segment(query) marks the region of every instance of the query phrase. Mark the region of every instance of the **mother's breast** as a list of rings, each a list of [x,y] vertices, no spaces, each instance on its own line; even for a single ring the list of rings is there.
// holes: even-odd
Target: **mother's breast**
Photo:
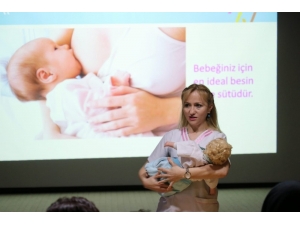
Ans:
[[[96,74],[99,69],[108,58],[110,54],[111,49],[110,44],[108,37],[108,29],[104,28],[75,28],[73,34],[71,43],[75,56],[79,61],[82,65],[84,74],[91,72]]]
[[[114,71],[119,70],[123,70],[129,72],[131,75],[131,83],[133,87],[139,88],[158,96],[167,97],[179,96],[185,86],[186,74],[186,60],[185,43],[183,42],[177,41],[167,36],[157,28],[130,28],[127,32],[121,39],[117,46],[112,51],[112,53],[99,72],[108,75],[113,75]]]

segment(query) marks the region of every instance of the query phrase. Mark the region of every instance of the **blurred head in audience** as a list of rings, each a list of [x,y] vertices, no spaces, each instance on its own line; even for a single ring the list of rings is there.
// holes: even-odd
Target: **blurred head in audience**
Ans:
[[[90,201],[83,197],[70,197],[72,198],[62,197],[64,198],[60,198],[49,206],[47,210],[47,212],[99,212],[99,210],[95,205],[94,203]]]
[[[296,181],[290,180],[291,181],[286,181],[279,183],[270,190],[263,203],[262,210],[262,212],[300,212],[300,181]]]

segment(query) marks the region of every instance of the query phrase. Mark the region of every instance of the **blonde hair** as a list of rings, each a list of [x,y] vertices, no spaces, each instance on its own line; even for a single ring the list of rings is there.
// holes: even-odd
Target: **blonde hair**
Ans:
[[[46,62],[41,54],[39,49],[35,48],[35,39],[25,44],[16,51],[11,58],[7,66],[7,74],[10,87],[16,96],[20,101],[45,100],[45,98],[42,94],[45,87],[38,79],[36,75],[37,70],[42,66],[46,64]]]
[[[231,154],[231,152],[232,146],[228,143],[227,143],[226,139],[221,138],[217,138],[209,142],[206,148],[203,152],[209,159],[212,164],[217,165],[223,165],[228,159]]]
[[[182,107],[180,119],[178,126],[180,130],[182,127],[186,127],[188,124],[188,122],[184,115],[183,111],[184,107],[184,104],[191,93],[196,91],[203,99],[207,102],[208,106],[212,106],[212,108],[210,112],[210,117],[207,117],[206,120],[209,126],[215,128],[215,130],[222,132],[221,131],[218,122],[217,115],[217,111],[216,107],[214,103],[214,99],[213,95],[210,91],[205,85],[201,84],[192,84],[183,90],[181,95]]]

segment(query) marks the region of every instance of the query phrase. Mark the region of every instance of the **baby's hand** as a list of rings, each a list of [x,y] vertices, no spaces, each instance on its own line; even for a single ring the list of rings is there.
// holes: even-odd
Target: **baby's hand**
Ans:
[[[171,147],[176,149],[176,146],[174,142],[166,142],[164,145],[164,147]]]

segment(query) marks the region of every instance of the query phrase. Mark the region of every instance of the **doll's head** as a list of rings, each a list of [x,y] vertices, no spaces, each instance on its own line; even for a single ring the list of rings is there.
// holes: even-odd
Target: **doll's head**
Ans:
[[[228,159],[231,154],[231,152],[232,146],[228,143],[227,143],[226,139],[221,138],[217,138],[209,142],[206,148],[203,152],[209,159],[211,163],[217,165],[221,165],[225,163]]]

